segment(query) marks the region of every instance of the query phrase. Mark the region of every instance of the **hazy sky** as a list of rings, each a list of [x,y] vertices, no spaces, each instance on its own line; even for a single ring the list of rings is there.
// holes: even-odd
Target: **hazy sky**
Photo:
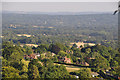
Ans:
[[[118,2],[120,0],[0,0],[3,2]]]
[[[2,9],[6,11],[21,11],[34,12],[32,11],[39,12],[90,12],[88,11],[93,12],[102,12],[115,11],[117,9],[118,3],[116,2],[3,2],[2,5]]]

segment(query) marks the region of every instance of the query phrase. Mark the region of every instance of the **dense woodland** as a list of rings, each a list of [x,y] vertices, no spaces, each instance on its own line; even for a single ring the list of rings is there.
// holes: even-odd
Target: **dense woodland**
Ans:
[[[86,79],[95,78],[113,79],[117,79],[120,75],[120,50],[117,44],[118,37],[117,34],[118,31],[117,26],[118,28],[117,21],[117,16],[114,16],[110,14],[103,14],[69,15],[63,15],[31,14],[17,14],[5,13],[7,14],[3,14],[3,20],[2,35],[1,37],[3,41],[2,44],[2,75],[3,79],[10,78],[26,78],[30,79],[43,78],[60,78],[58,79],[67,78],[78,78],[82,80]],[[84,46],[80,46],[76,45],[75,42],[92,43],[96,44],[94,46],[86,45]],[[28,46],[25,44],[34,44],[39,46]],[[99,74],[96,76],[92,76],[93,72]],[[72,68],[76,69],[80,69],[71,71]],[[70,43],[74,43],[73,45],[70,45]]]
[[[96,45],[91,47],[89,46],[79,49],[75,44],[70,48],[69,46],[65,46],[64,44],[57,43],[48,45],[42,44],[35,48],[36,47],[28,47],[26,46],[22,47],[19,45],[14,45],[13,42],[3,42],[2,56],[2,77],[5,78],[28,78],[32,79],[37,78],[75,78],[75,75],[79,76],[80,80],[82,78],[94,78],[91,76],[91,72],[95,72],[99,73],[100,71],[104,72],[109,69],[109,73],[113,76],[120,76],[119,68],[120,69],[119,64],[120,66],[119,61],[120,63],[119,54],[120,54],[118,50],[115,50],[110,47],[106,47],[101,45]],[[59,62],[60,57],[65,57],[70,58],[71,62],[70,64],[74,65],[75,64],[82,66],[81,62],[87,62],[91,67],[88,68],[84,67],[80,68],[80,70],[72,72],[68,72],[68,71],[64,65],[64,64],[59,65],[54,63],[55,62]],[[24,55],[28,55],[36,53],[34,52],[40,53],[41,56],[36,59],[24,59]],[[104,77],[100,75],[96,77],[99,78]],[[65,52],[68,50],[70,50],[70,52]],[[52,54],[52,53],[55,53],[53,57]],[[43,54],[46,53],[46,55]],[[93,59],[90,59],[91,58]]]
[[[33,14],[3,14],[3,28],[2,26],[3,33],[2,35],[4,36],[3,40],[6,41],[14,40],[12,41],[15,43],[19,42],[24,44],[28,43],[39,44],[43,43],[45,44],[49,44],[57,42],[69,44],[71,42],[77,42],[79,41],[88,42],[105,45],[108,46],[112,46],[114,49],[116,46],[118,35],[117,15],[113,16],[112,14],[98,14],[80,15],[51,15]],[[32,36],[30,37],[21,36],[21,37],[17,36],[17,34],[18,34],[27,34]]]

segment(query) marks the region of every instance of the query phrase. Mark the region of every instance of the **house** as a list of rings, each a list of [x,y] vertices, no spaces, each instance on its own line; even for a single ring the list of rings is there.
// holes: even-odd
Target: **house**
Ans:
[[[67,50],[64,52],[73,54],[73,51]]]
[[[31,54],[29,55],[24,55],[24,59],[38,59],[36,58],[40,55],[32,54]]]
[[[37,58],[36,54],[30,54],[30,58],[33,59],[37,59]]]
[[[67,63],[71,63],[71,62],[70,58],[64,57],[64,62]]]
[[[33,53],[38,57],[40,57],[40,54],[38,53]]]
[[[77,61],[76,64],[81,64],[85,66],[89,66],[90,65],[86,62],[82,61]]]
[[[46,54],[48,53],[43,53],[44,56],[48,55]]]
[[[90,57],[89,59],[96,59],[94,57]]]
[[[57,55],[54,53],[52,53],[52,56]]]
[[[90,65],[86,62],[82,62],[84,61],[81,62],[79,63],[85,66],[89,66]]]
[[[30,58],[29,55],[24,55],[24,59],[26,59]]]
[[[69,57],[68,59],[65,55],[65,57],[60,58],[57,60],[65,63],[71,63],[71,61]]]

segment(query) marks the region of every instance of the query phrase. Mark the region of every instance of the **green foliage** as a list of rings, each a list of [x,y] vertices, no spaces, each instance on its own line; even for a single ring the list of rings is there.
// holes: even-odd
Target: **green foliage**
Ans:
[[[5,59],[11,61],[20,61],[21,60],[23,56],[24,50],[23,48],[15,45],[15,46],[11,44],[11,46],[6,46],[4,45],[5,48],[3,48],[2,55],[4,58]]]
[[[10,64],[10,62],[3,58],[2,59],[2,66],[9,66]]]
[[[28,67],[25,65],[24,64],[21,71],[26,72],[28,72]]]
[[[90,47],[89,49],[88,47],[85,51],[86,54],[89,54],[91,51]]]
[[[114,75],[120,76],[120,66],[116,67],[115,70],[116,74]]]
[[[11,62],[10,65],[11,66],[19,70],[22,70],[24,64],[22,62],[14,61],[15,62]]]
[[[21,72],[20,75],[22,79],[25,78],[23,79],[28,79],[28,74],[25,72]]]
[[[58,59],[56,55],[55,54],[51,60],[54,62],[58,62]]]
[[[119,64],[120,66],[120,53],[116,54],[114,58]]]
[[[33,53],[32,48],[29,47],[25,45],[25,46],[22,47],[27,51],[25,52],[28,56],[29,55]]]
[[[77,76],[78,75],[80,79],[91,78],[90,69],[86,69],[88,68],[84,69],[85,68],[82,69],[81,69],[77,72]]]
[[[64,66],[60,65],[61,66],[55,65],[56,66],[52,65],[54,66],[49,66],[43,70],[43,72],[42,77],[47,78],[60,78],[58,79],[65,78],[70,78],[71,77]]]
[[[8,41],[6,42],[2,42],[2,48],[11,47],[13,46],[13,42],[12,41]]]
[[[56,45],[52,44],[49,46],[49,50],[54,53],[58,54],[58,53],[61,49]]]
[[[77,45],[75,44],[74,43],[72,47],[77,48]]]
[[[34,65],[38,67],[42,67],[40,63],[38,63],[38,59],[34,59],[30,61],[28,66],[28,70],[29,69]]]
[[[75,57],[79,57],[82,61],[83,59],[84,61],[85,53],[81,52],[81,50],[77,49],[75,50],[74,50],[73,54]]]
[[[100,56],[96,56],[95,60],[93,62],[93,66],[96,66],[96,69],[99,70],[100,69],[105,70],[109,68],[109,63],[104,57]]]
[[[49,47],[50,46],[46,44],[42,44],[38,46],[38,47],[34,49],[35,51],[33,52],[38,53],[42,53],[47,51]]]
[[[71,56],[72,61],[76,63],[77,62],[77,58],[75,56]]]
[[[18,45],[18,46],[13,44],[12,42],[4,42],[3,46],[4,48],[2,49],[3,55],[2,53],[3,59],[2,57],[3,63],[3,76],[4,78],[9,77],[15,77],[13,76],[20,78],[27,78],[31,79],[40,78],[71,78],[71,77],[67,71],[65,67],[65,66],[60,65],[56,65],[52,62],[58,62],[58,58],[61,57],[65,57],[65,56],[71,59],[74,64],[81,62],[87,62],[91,65],[89,66],[94,66],[97,68],[93,68],[93,71],[106,70],[110,69],[110,67],[115,67],[116,70],[110,72],[115,75],[119,75],[119,73],[120,72],[116,71],[120,69],[116,67],[119,67],[119,53],[118,51],[113,49],[110,47],[106,47],[102,45],[97,45],[90,47],[90,46],[82,48],[82,49],[76,47],[69,49],[71,48],[66,46],[66,45],[58,43],[54,44],[52,44],[49,46],[45,44],[42,44],[37,47],[32,48],[25,46],[23,48]],[[26,63],[23,60],[23,55],[26,54],[31,54],[32,52],[33,51],[41,53],[40,58],[31,60]],[[77,74],[83,78],[89,78],[91,77],[89,73],[90,73],[90,70],[86,69],[81,69]],[[51,52],[56,53],[53,57]],[[45,51],[45,56],[43,56]],[[89,59],[92,58],[94,59]],[[28,65],[26,64],[29,63]],[[9,69],[10,67],[10,71]],[[7,71],[8,69],[8,73]],[[6,45],[7,44],[9,45]]]
[[[115,67],[119,66],[118,62],[112,59],[111,58],[110,65],[111,67]]]
[[[48,53],[47,51],[46,57],[49,57],[49,59],[52,55],[53,54],[49,51]]]
[[[64,44],[60,43],[55,43],[55,45],[59,47],[61,50],[66,51],[68,49]]]
[[[40,78],[39,74],[38,67],[34,65],[32,65],[31,68],[28,69],[28,71],[29,79],[33,79]]]
[[[52,60],[50,59],[43,59],[42,61],[45,67],[54,65]]]
[[[113,51],[110,47],[106,47],[102,45],[95,45],[97,46],[93,46],[92,49],[91,47],[92,51],[100,53],[102,56],[109,60],[110,60],[110,57],[114,58],[116,56],[114,55],[118,53],[118,51],[114,50]]]
[[[70,77],[65,68],[65,67],[58,66],[54,66],[53,61],[58,61],[57,57],[63,56],[62,57],[66,56],[72,59],[75,64],[78,61],[79,57],[81,61],[85,61],[90,63],[90,66],[94,66],[98,67],[94,71],[107,69],[110,67],[115,67],[120,65],[120,61],[119,57],[120,57],[119,53],[117,50],[113,50],[112,48],[116,48],[117,40],[117,30],[118,30],[116,26],[117,22],[117,16],[113,16],[109,14],[104,14],[84,15],[66,15],[53,15],[36,15],[10,14],[3,14],[3,20],[2,35],[4,36],[2,39],[3,43],[2,44],[2,54],[3,60],[2,65],[4,69],[3,70],[3,76],[13,78],[11,77],[24,78],[30,77],[31,78],[35,78],[39,77],[39,75],[44,78],[52,78],[50,77],[57,78],[68,78]],[[21,63],[21,59],[23,59],[23,55],[26,54],[30,55],[29,54],[33,53],[34,50],[34,53],[40,53],[41,55],[39,59],[41,61],[43,61],[43,67],[38,60],[31,60],[28,66],[23,63]],[[99,43],[102,45],[98,45],[91,47],[87,44],[84,49],[81,45],[82,50],[78,49],[76,44],[73,44],[72,48],[70,49],[70,45],[69,47],[70,42],[80,42],[91,43]],[[36,44],[40,45],[36,48],[33,48],[25,46],[24,47],[20,47],[20,43],[25,44]],[[83,75],[81,73],[80,76],[84,76],[86,77],[87,73],[87,70],[84,70],[80,72],[82,73],[83,71]],[[18,34],[27,34],[31,35],[31,37],[19,36],[16,35]],[[114,71],[116,75],[119,75],[120,70],[116,68],[116,70]],[[56,56],[51,56],[51,51],[52,52],[58,55]],[[71,50],[71,53],[67,53],[65,52],[66,50]],[[43,56],[44,54],[43,55],[44,52],[49,53],[45,56]],[[12,26],[11,28],[9,25],[12,25],[16,26],[16,28]],[[53,26],[50,29],[49,26]],[[89,58],[95,58],[90,60]],[[33,27],[34,25],[38,27]],[[51,44],[50,46],[46,44]],[[8,41],[9,42],[4,42],[4,41]],[[27,76],[27,72],[28,70],[28,74]]]
[[[63,51],[59,51],[58,55],[61,57],[65,57],[67,54],[67,53]]]
[[[10,66],[4,67],[6,66],[2,67],[2,77],[5,78],[20,78],[19,72],[20,71]]]

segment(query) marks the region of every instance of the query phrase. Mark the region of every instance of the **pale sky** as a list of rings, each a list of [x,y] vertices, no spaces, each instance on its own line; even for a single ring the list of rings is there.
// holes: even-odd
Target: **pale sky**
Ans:
[[[112,12],[116,10],[118,8],[118,4],[116,0],[116,2],[113,2],[112,0],[108,0],[112,2],[6,2],[9,0],[1,0],[3,1],[2,4],[2,9],[5,11],[20,11],[35,12],[109,12],[113,11]],[[13,1],[11,0],[10,0],[8,1]]]
[[[1,0],[1,2],[119,2],[119,0]]]

